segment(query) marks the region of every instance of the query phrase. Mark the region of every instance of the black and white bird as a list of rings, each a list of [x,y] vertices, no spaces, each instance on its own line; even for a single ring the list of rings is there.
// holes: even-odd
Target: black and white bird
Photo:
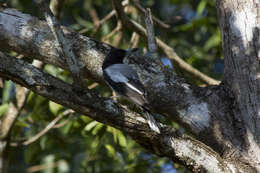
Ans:
[[[107,83],[117,95],[122,96],[133,102],[138,105],[143,109],[144,113],[145,116],[149,125],[152,130],[158,133],[160,133],[159,127],[158,127],[154,118],[150,115],[150,111],[147,107],[147,101],[145,98],[145,90],[143,85],[140,81],[136,71],[130,66],[127,64],[123,64],[123,59],[131,53],[131,52],[136,50],[137,49],[133,49],[128,51],[120,49],[112,49],[108,55],[106,56],[102,66],[103,74],[104,79]]]

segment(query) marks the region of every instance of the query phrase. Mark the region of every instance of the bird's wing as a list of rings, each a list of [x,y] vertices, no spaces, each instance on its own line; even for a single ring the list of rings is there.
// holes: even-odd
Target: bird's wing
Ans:
[[[132,69],[129,65],[125,64],[116,64],[109,66],[105,71],[112,81],[118,83],[124,83],[130,88],[136,92],[142,95],[144,94],[144,88],[141,82],[140,81],[138,76],[135,70]]]

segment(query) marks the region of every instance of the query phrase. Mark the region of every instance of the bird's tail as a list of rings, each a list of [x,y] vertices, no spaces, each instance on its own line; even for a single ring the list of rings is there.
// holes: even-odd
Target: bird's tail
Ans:
[[[148,124],[151,129],[157,133],[161,134],[160,133],[160,129],[159,126],[160,126],[156,121],[152,115],[151,115],[150,111],[149,111],[146,109],[144,109],[144,114]]]

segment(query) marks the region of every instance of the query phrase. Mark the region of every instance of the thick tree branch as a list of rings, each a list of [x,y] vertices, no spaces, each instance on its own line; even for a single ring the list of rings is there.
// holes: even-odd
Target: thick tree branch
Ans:
[[[161,135],[157,135],[149,128],[144,119],[134,112],[122,108],[116,104],[113,100],[100,97],[94,92],[87,90],[81,91],[81,93],[77,92],[72,86],[48,74],[43,72],[31,65],[21,60],[5,55],[1,52],[0,57],[1,62],[0,67],[0,77],[8,78],[53,101],[71,108],[96,120],[103,123],[108,124],[125,132],[134,138],[134,139],[148,150],[160,156],[165,156],[184,164],[196,172],[203,170],[216,173],[221,172],[231,172],[227,166],[218,155],[218,154],[203,144],[176,131],[169,127],[165,126],[161,129],[163,133]]]
[[[210,146],[216,151],[220,153],[234,153],[230,146],[235,145],[234,149],[239,150],[239,145],[243,142],[237,132],[239,126],[230,126],[232,122],[237,120],[229,111],[232,104],[226,91],[222,86],[200,88],[190,85],[183,79],[175,75],[170,69],[159,66],[157,62],[148,57],[138,53],[128,56],[125,62],[128,63],[137,70],[143,83],[146,87],[147,93],[147,98],[151,107],[153,108],[155,112],[163,114],[169,118],[177,121],[186,127],[203,142]],[[49,63],[62,68],[68,69],[66,62],[60,58],[56,50],[56,45],[52,43],[55,40],[46,23],[35,18],[12,9],[6,9],[0,12],[0,49],[5,50],[14,50],[29,57],[38,59],[46,63]],[[102,71],[101,68],[103,60],[110,50],[115,48],[108,45],[70,31],[63,27],[64,36],[71,42],[73,51],[79,63],[83,65],[83,73],[86,77],[103,83]],[[157,39],[157,44],[161,41]],[[62,100],[70,99],[69,97]]]
[[[173,119],[178,120],[183,124],[186,124],[195,135],[209,127],[211,116],[209,108],[206,102],[202,100],[203,95],[197,97],[193,91],[195,88],[188,84],[182,79],[178,77],[166,68],[159,67],[156,62],[151,61],[150,58],[143,57],[143,55],[138,54],[138,55],[129,57],[129,63],[134,65],[137,70],[141,75],[144,84],[148,87],[150,104],[156,111],[166,114]],[[6,9],[0,13],[0,49],[14,50],[30,57],[34,57],[44,62],[58,66],[62,68],[68,69],[66,62],[62,59],[60,59],[57,53],[55,44],[52,44],[54,39],[46,23],[40,21],[35,18],[12,9]],[[63,29],[66,39],[70,40],[74,51],[80,64],[84,66],[82,70],[87,77],[103,82],[101,66],[104,58],[112,48],[111,46],[96,41],[90,38],[85,37],[69,31],[64,28]]]
[[[83,79],[80,74],[80,73],[82,66],[80,66],[71,47],[72,46],[68,40],[64,37],[64,34],[59,23],[56,18],[52,13],[50,9],[49,10],[48,2],[44,0],[36,0],[37,3],[39,7],[44,15],[47,22],[56,40],[55,40],[57,44],[57,51],[59,54],[60,58],[64,58],[66,62],[73,77],[73,84],[76,86],[80,87],[84,87],[84,83]]]

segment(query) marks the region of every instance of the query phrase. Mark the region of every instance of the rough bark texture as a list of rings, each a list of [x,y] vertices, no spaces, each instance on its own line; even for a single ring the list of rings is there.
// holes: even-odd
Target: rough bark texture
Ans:
[[[161,136],[157,135],[150,131],[143,118],[133,111],[122,108],[109,99],[102,98],[92,91],[84,90],[79,93],[69,84],[63,82],[20,60],[13,58],[1,53],[0,76],[10,79],[52,100],[89,116],[98,121],[108,124],[124,131],[148,150],[155,154],[168,157],[175,161],[181,162],[196,172],[203,170],[210,172],[243,172],[247,173],[254,172],[260,172],[260,150],[259,146],[260,140],[260,63],[259,24],[259,3],[246,0],[216,0],[222,36],[225,59],[225,79],[220,85],[201,88],[188,83],[168,69],[161,66],[153,59],[139,53],[130,55],[125,62],[132,65],[138,72],[148,92],[149,105],[157,112],[170,119],[177,121],[190,130],[197,140],[190,138],[175,131],[171,128],[163,126]],[[59,57],[53,36],[46,23],[31,16],[12,9],[0,10],[0,50],[13,50],[32,58],[64,68],[69,69],[64,59]],[[81,67],[83,76],[103,83],[101,65],[104,58],[113,47],[108,45],[80,35],[63,27],[66,39],[70,40],[74,52]]]
[[[240,154],[245,161],[247,162],[259,172],[260,170],[260,150],[259,146],[260,142],[260,42],[259,38],[260,34],[260,2],[256,1],[238,0],[234,1],[224,0],[217,1],[219,21],[221,27],[223,44],[225,59],[224,82],[233,94],[235,103],[233,111],[234,116],[240,121],[243,126],[243,131],[240,131],[240,137],[242,142],[240,148]]]
[[[0,53],[0,59],[2,63],[0,65],[0,76],[8,78],[21,85],[51,100],[68,107],[71,108],[96,120],[103,123],[108,124],[125,132],[148,150],[159,156],[166,156],[189,167],[196,172],[203,170],[206,170],[210,172],[230,172],[226,164],[217,153],[202,143],[196,140],[182,134],[169,127],[164,126],[160,129],[162,134],[157,134],[149,128],[145,120],[141,116],[134,112],[123,108],[119,106],[111,99],[106,99],[98,96],[95,92],[87,90],[83,90],[79,92],[74,89],[72,85],[66,83],[48,74],[41,71],[30,64],[12,57]]]

